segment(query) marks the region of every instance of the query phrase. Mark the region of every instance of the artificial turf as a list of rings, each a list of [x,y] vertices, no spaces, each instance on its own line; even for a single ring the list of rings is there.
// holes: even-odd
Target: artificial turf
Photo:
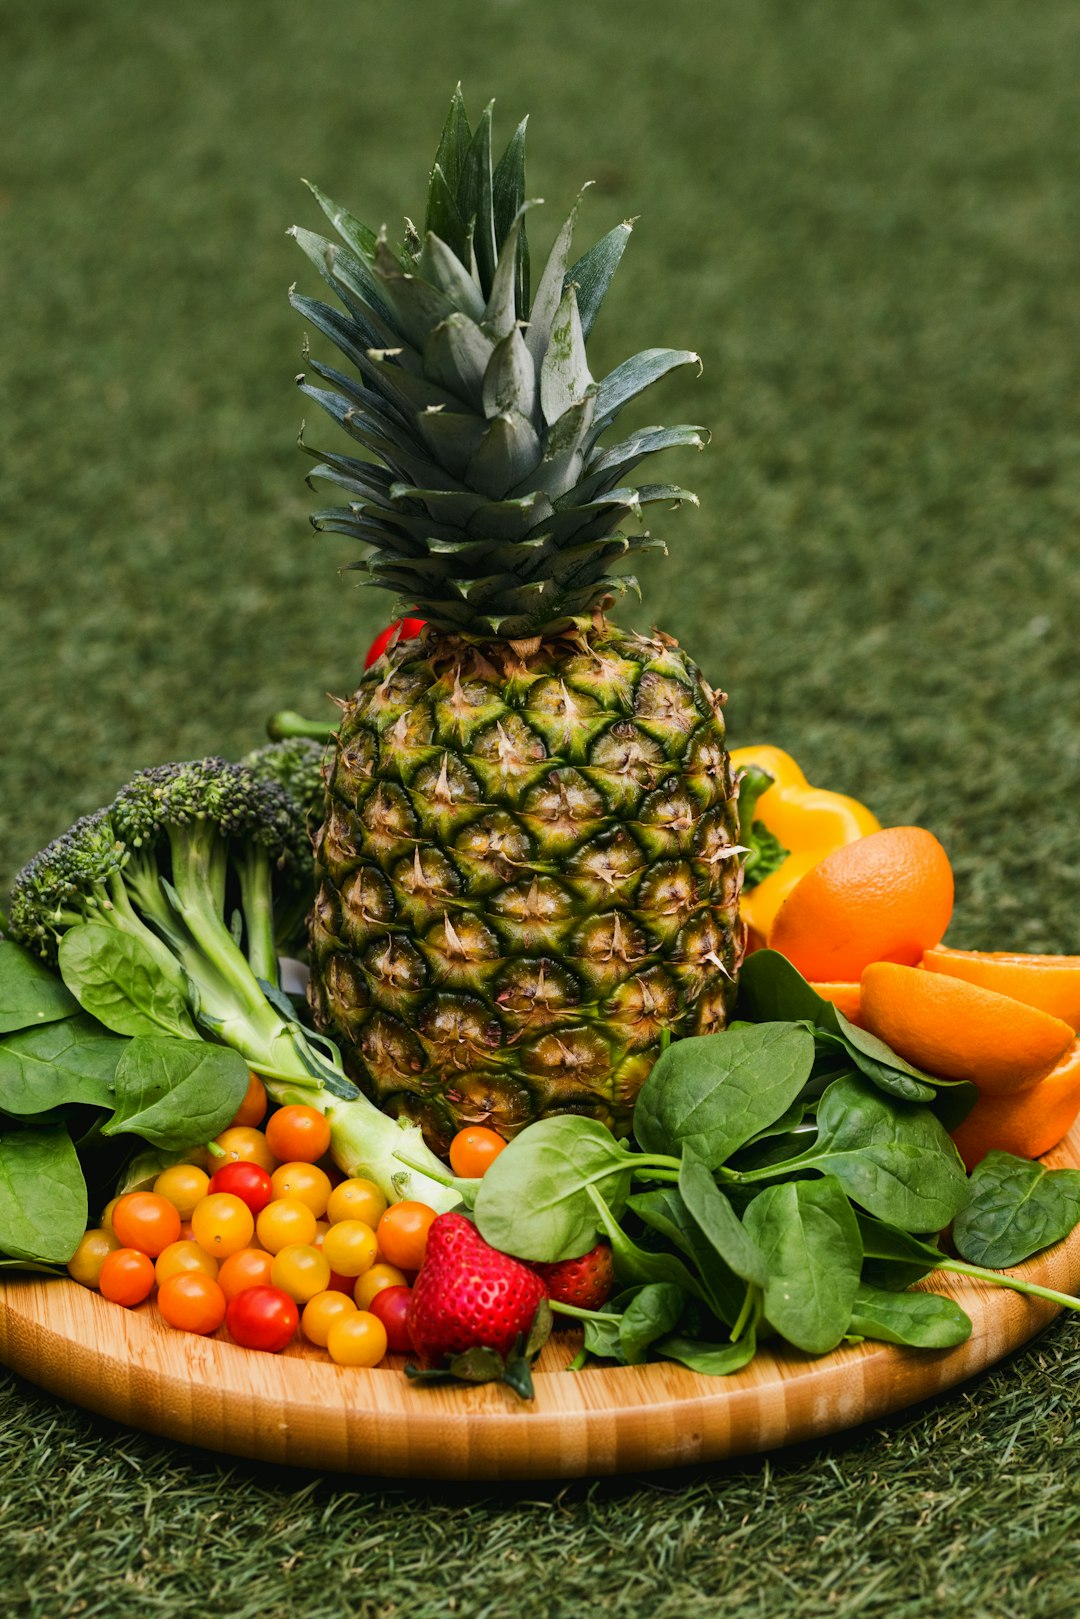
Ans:
[[[530,111],[530,191],[549,200],[531,236],[542,248],[585,179],[582,238],[642,216],[595,335],[598,375],[635,347],[695,347],[705,367],[662,384],[648,418],[708,424],[712,447],[661,469],[699,492],[702,506],[655,518],[672,554],[641,568],[644,602],[621,619],[673,632],[728,693],[732,737],[788,746],[816,781],[864,796],[886,821],[928,824],[948,846],[959,881],[952,944],[1080,951],[1080,748],[1075,631],[1080,605],[1080,403],[1076,383],[1080,11],[1068,0],[784,2],[438,0],[410,8],[327,0],[316,8],[42,0],[3,9],[4,94],[0,108],[0,420],[5,463],[0,588],[0,879],[138,767],[167,757],[247,749],[278,706],[327,711],[325,692],[346,692],[387,604],[353,588],[348,542],[310,534],[298,432],[302,329],[284,290],[316,279],[283,229],[322,219],[298,178],[306,174],[376,225],[418,211],[443,109],[458,77],[474,110],[495,93],[501,134]],[[544,1592],[551,1615],[970,1615],[975,1619],[1073,1614],[1080,1602],[1072,1555],[1080,1514],[1074,1405],[1080,1326],[1064,1324],[1006,1366],[913,1417],[789,1456],[661,1479],[491,1494],[264,1475],[96,1423],[10,1379],[4,1388],[0,1579],[8,1615],[360,1615],[367,1619],[516,1612]]]

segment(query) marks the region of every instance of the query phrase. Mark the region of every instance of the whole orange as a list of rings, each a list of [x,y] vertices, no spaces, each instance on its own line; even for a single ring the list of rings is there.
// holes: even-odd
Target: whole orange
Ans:
[[[768,946],[784,954],[807,979],[818,982],[856,982],[867,964],[884,960],[914,966],[926,950],[939,943],[949,923],[953,905],[953,875],[946,852],[933,834],[923,828],[908,826],[880,830],[836,850],[803,877],[781,905],[768,936]]]

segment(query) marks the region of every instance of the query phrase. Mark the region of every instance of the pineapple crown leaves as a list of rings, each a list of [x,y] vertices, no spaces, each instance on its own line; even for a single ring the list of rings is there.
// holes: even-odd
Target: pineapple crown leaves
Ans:
[[[345,503],[312,514],[314,528],[366,542],[368,554],[346,567],[362,572],[366,584],[396,593],[399,611],[425,618],[435,629],[479,640],[551,635],[592,614],[637,581],[609,569],[636,551],[664,546],[646,532],[620,527],[650,504],[697,500],[678,485],[628,482],[641,460],[666,448],[704,445],[704,429],[685,424],[642,428],[614,445],[600,443],[626,404],[679,365],[701,362],[689,351],[651,348],[626,360],[598,382],[591,375],[585,346],[633,226],[624,221],[571,264],[570,256],[580,197],[559,233],[532,293],[526,215],[536,200],[525,197],[525,120],[493,166],[491,105],[471,129],[459,87],[455,92],[430,175],[423,232],[406,220],[405,242],[397,249],[312,185],[310,189],[341,240],[331,241],[297,226],[290,233],[338,298],[341,308],[290,291],[292,305],[345,356],[347,373],[309,356],[297,385],[362,448],[358,456],[304,449],[317,463],[309,475],[342,490]]]

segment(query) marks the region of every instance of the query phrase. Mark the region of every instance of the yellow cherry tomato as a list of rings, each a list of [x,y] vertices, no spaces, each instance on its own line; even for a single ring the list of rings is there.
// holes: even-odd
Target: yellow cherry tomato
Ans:
[[[294,1198],[274,1199],[260,1213],[255,1227],[258,1240],[270,1254],[278,1254],[284,1247],[295,1244],[313,1245],[316,1232],[316,1217],[307,1205]]]
[[[215,1144],[225,1155],[223,1159],[214,1154],[214,1168],[222,1168],[225,1162],[252,1162],[272,1174],[279,1161],[270,1148],[263,1132],[253,1126],[230,1126],[216,1138]]]
[[[305,1304],[301,1317],[301,1329],[309,1341],[322,1348],[326,1348],[329,1330],[337,1321],[356,1313],[357,1306],[347,1294],[328,1289],[315,1295]]]
[[[171,1166],[159,1175],[153,1185],[154,1192],[172,1203],[183,1221],[189,1220],[198,1202],[208,1193],[209,1175],[195,1164],[183,1163]]]
[[[327,1291],[330,1280],[330,1266],[320,1251],[313,1246],[299,1243],[286,1245],[275,1254],[271,1268],[271,1285],[286,1293],[299,1305],[304,1305],[317,1294]]]
[[[326,1346],[333,1361],[339,1365],[353,1367],[374,1367],[384,1358],[387,1350],[387,1334],[382,1322],[369,1312],[357,1310],[355,1314],[346,1314],[329,1328]]]
[[[254,1231],[254,1221],[249,1208],[239,1197],[229,1193],[213,1193],[202,1200],[193,1212],[191,1223],[195,1241],[208,1253],[219,1259],[227,1257],[250,1245]]]
[[[91,1228],[85,1232],[67,1265],[68,1272],[75,1281],[86,1287],[93,1288],[98,1287],[102,1267],[109,1254],[119,1249],[121,1245],[112,1228]]]
[[[295,1198],[307,1205],[317,1219],[325,1214],[331,1192],[331,1183],[328,1175],[316,1165],[305,1161],[294,1161],[280,1164],[270,1177],[274,1198]]]
[[[192,1272],[198,1272],[216,1280],[218,1269],[218,1260],[193,1240],[177,1240],[165,1248],[155,1261],[155,1279],[159,1288],[175,1275]]]
[[[400,1269],[384,1262],[377,1262],[357,1279],[353,1296],[359,1309],[368,1310],[374,1297],[382,1290],[395,1286],[408,1286],[408,1279]]]
[[[116,1196],[109,1200],[104,1209],[100,1218],[100,1228],[108,1230],[112,1230],[112,1215],[116,1205],[119,1201],[119,1196]]]
[[[342,1182],[331,1190],[326,1212],[327,1219],[332,1223],[350,1219],[361,1220],[374,1230],[388,1205],[386,1197],[374,1182],[362,1177],[352,1177]]]
[[[359,1220],[349,1219],[331,1225],[322,1242],[322,1250],[332,1270],[340,1276],[355,1277],[364,1273],[375,1263],[378,1253],[378,1242],[374,1231],[366,1223]]]

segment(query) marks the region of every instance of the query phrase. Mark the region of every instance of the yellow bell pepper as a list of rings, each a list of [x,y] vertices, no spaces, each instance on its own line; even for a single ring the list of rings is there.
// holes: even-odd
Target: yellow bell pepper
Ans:
[[[735,749],[730,757],[736,772],[755,765],[773,777],[773,783],[758,797],[753,818],[762,822],[789,854],[780,867],[752,888],[745,889],[739,906],[743,917],[762,942],[766,941],[778,909],[798,882],[834,850],[880,829],[880,822],[863,804],[848,796],[811,786],[795,760],[786,752],[769,744]]]

